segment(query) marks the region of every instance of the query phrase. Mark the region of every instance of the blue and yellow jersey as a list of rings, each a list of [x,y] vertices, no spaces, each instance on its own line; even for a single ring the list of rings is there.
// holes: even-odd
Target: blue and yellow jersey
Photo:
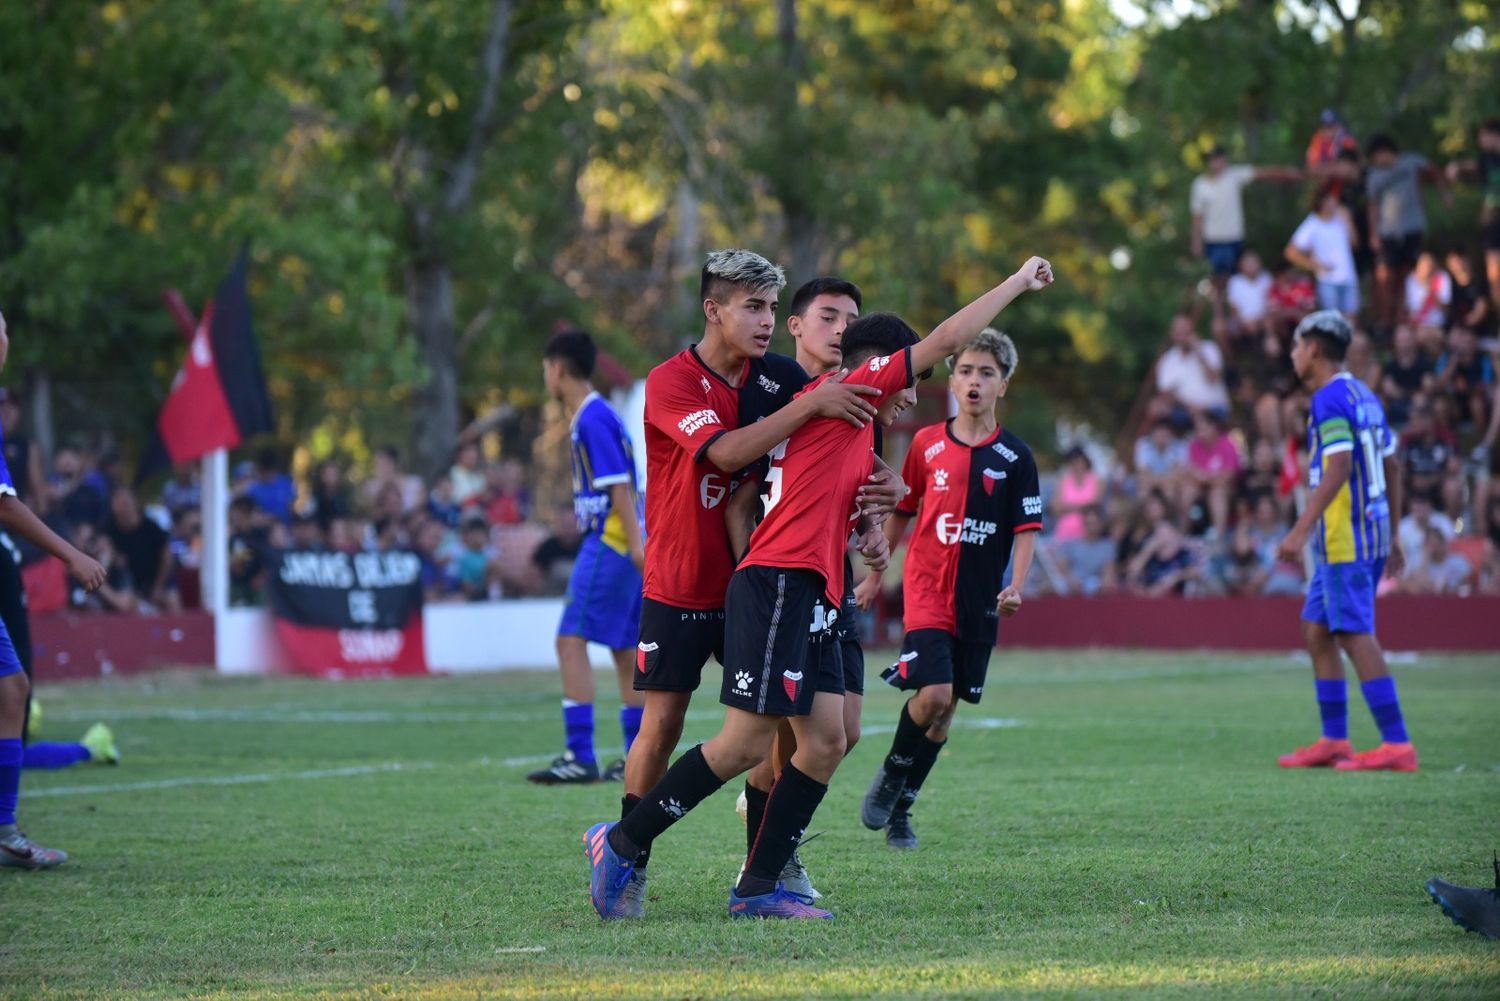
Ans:
[[[1395,452],[1396,442],[1387,424],[1382,405],[1368,387],[1345,371],[1317,391],[1312,397],[1308,436],[1310,487],[1318,487],[1329,457],[1342,452],[1352,452],[1351,474],[1326,509],[1313,537],[1318,561],[1331,564],[1380,559],[1389,555],[1392,528],[1382,458]]]
[[[633,517],[640,523],[637,471],[630,439],[622,419],[598,393],[590,393],[574,416],[571,431],[572,473],[576,515],[580,529],[587,535],[598,535],[603,543],[622,554],[628,553],[628,543],[621,517]],[[629,483],[636,498],[637,509],[623,514],[613,508],[609,487],[619,483]]]

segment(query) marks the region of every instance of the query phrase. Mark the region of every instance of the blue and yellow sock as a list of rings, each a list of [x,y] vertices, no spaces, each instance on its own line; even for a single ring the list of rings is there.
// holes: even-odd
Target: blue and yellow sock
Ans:
[[[18,738],[0,739],[0,828],[15,824],[23,755],[22,741]]]
[[[1360,683],[1362,693],[1385,743],[1405,743],[1409,741],[1393,677],[1385,676]]]
[[[60,769],[90,760],[91,755],[87,747],[80,743],[35,742],[25,746],[23,756],[22,767],[26,769]]]
[[[1331,680],[1315,679],[1315,691],[1322,724],[1322,737],[1329,739],[1343,740],[1348,738],[1347,714],[1347,694],[1346,681],[1341,678]]]
[[[643,712],[643,706],[621,705],[619,712],[619,719],[623,734],[624,745],[627,755],[639,731]]]
[[[567,699],[562,700],[567,748],[578,762],[586,764],[595,762],[594,742],[594,707],[592,703],[581,703]]]

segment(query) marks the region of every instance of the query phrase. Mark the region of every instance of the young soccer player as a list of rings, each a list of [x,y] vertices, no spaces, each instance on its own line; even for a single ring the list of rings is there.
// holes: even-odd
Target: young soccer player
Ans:
[[[619,718],[627,753],[640,727],[643,700],[632,684],[635,642],[639,627],[644,546],[633,447],[622,419],[590,383],[598,351],[589,333],[572,329],[552,336],[543,350],[543,375],[549,395],[563,405],[571,417],[571,450],[575,516],[584,534],[568,585],[567,600],[558,628],[556,646],[563,685],[563,713],[567,750],[549,765],[528,775],[531,782],[553,785],[596,782],[602,778],[594,750],[594,680],[586,643],[594,641],[612,650],[621,696]],[[624,759],[604,771],[602,779],[617,781],[624,777]]]
[[[788,312],[787,328],[794,341],[796,362],[812,378],[839,368],[843,359],[841,344],[845,329],[859,317],[863,297],[858,286],[841,278],[826,276],[807,281],[793,294]],[[844,696],[844,724],[846,756],[859,740],[865,662],[859,639],[853,593],[853,569],[846,554],[844,601],[837,618],[832,641],[838,643]],[[781,722],[771,754],[747,774],[745,787],[736,801],[737,812],[746,825],[747,857],[754,845],[772,785],[795,751],[795,737],[788,722]],[[745,552],[759,507],[755,491],[738,491],[732,500],[729,529],[732,547],[737,554]],[[822,895],[814,888],[798,851],[794,849],[780,877],[787,890],[817,900]],[[878,428],[875,449],[878,461],[880,448]],[[904,495],[905,487],[898,483],[897,495]]]
[[[5,626],[0,622],[0,866],[34,869],[54,867],[68,860],[65,852],[39,846],[19,831],[15,821],[23,759],[22,737],[30,684]],[[72,575],[90,592],[104,582],[103,567],[57,536],[20,501],[3,458],[0,453],[0,529],[16,533],[62,561]],[[0,315],[0,370],[4,367],[9,344],[4,318]]]
[[[889,846],[910,849],[918,846],[909,813],[947,738],[959,701],[979,704],[999,622],[1017,613],[1043,515],[1037,469],[1027,444],[997,423],[995,409],[1017,368],[1017,352],[1010,338],[986,328],[949,357],[949,388],[958,402],[957,417],[919,430],[914,436],[901,474],[911,492],[884,529],[893,550],[914,517],[917,527],[909,545],[904,572],[904,640],[898,662],[882,675],[898,688],[915,691],[903,707],[891,745],[863,801],[860,818],[870,830],[885,828]],[[868,605],[881,586],[877,574],[863,582],[858,599]],[[1002,588],[1003,576],[1015,550],[1012,583]]]
[[[765,519],[753,534],[749,552],[731,580],[726,600],[725,660],[720,700],[726,707],[724,727],[712,740],[688,750],[622,822],[594,824],[583,836],[591,867],[591,897],[600,917],[614,918],[642,847],[729,780],[765,758],[781,718],[791,718],[798,748],[773,788],[754,848],[728,903],[731,916],[827,918],[833,915],[786,891],[777,878],[826,791],[827,784],[844,753],[842,695],[826,690],[809,672],[842,671],[835,658],[808,659],[812,636],[828,631],[829,616],[842,602],[842,563],[849,533],[859,518],[855,495],[873,467],[873,430],[822,419],[803,426],[772,450]],[[845,334],[842,351],[850,380],[875,387],[881,396],[878,418],[886,426],[915,401],[915,374],[955,349],[1025,290],[1043,288],[1053,279],[1047,262],[1033,257],[1014,275],[961,310],[922,340],[893,314],[878,314],[860,319]],[[809,396],[836,376],[830,373],[806,392]]]
[[[1309,536],[1313,534],[1315,566],[1301,614],[1304,638],[1311,657],[1322,730],[1320,740],[1277,759],[1282,768],[1335,767],[1341,770],[1417,771],[1417,756],[1406,731],[1396,689],[1375,633],[1375,594],[1381,575],[1400,576],[1405,560],[1393,532],[1393,513],[1400,510],[1400,474],[1394,439],[1377,396],[1343,367],[1354,331],[1338,311],[1324,310],[1309,315],[1295,328],[1291,357],[1296,374],[1313,392],[1308,432],[1310,496],[1305,509],[1276,549],[1278,560],[1299,563]],[[1354,663],[1364,697],[1379,729],[1383,743],[1371,750],[1354,754],[1347,738],[1347,698],[1341,649]]]
[[[701,272],[700,295],[705,322],[703,339],[652,370],[646,383],[645,428],[648,491],[643,595],[634,687],[645,694],[641,728],[627,756],[622,816],[627,816],[660,779],[681,736],[685,713],[709,655],[724,660],[725,593],[733,567],[723,507],[743,470],[813,417],[835,418],[858,429],[874,417],[876,390],[833,378],[792,400],[807,378],[793,359],[767,353],[784,276],[782,270],[755,253],[734,248],[710,253]],[[649,842],[643,843],[615,916],[642,917]]]

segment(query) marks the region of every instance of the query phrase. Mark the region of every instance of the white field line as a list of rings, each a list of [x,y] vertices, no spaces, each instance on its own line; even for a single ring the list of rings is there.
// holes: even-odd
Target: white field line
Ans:
[[[223,776],[192,776],[130,783],[69,786],[26,790],[23,794],[26,799],[167,789],[191,786],[226,786],[261,783],[349,777],[395,772],[425,770],[442,767],[438,762],[386,762],[379,764],[308,770],[288,773],[257,773]]]
[[[228,786],[285,781],[297,781],[352,777],[386,773],[465,767],[465,762],[386,762],[376,764],[280,773],[254,773],[224,776],[191,776],[129,783],[68,786],[25,790],[25,798],[42,798],[156,790],[195,786]],[[496,765],[506,768],[521,768],[550,762],[556,755],[550,753],[507,757],[498,759],[480,758],[475,763],[482,766]],[[1003,729],[1025,725],[1021,720],[989,717],[959,717],[952,723],[955,727],[971,729]],[[595,750],[601,760],[623,755],[623,747],[602,747]],[[881,725],[864,728],[862,733],[875,735],[894,733],[894,726]],[[677,751],[684,750],[692,744],[684,742]]]

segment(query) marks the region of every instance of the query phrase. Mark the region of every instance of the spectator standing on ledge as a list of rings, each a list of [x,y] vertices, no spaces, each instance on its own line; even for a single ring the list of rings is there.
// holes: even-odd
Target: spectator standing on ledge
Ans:
[[[1210,267],[1215,286],[1222,291],[1226,280],[1237,270],[1244,247],[1245,233],[1242,194],[1244,188],[1256,180],[1299,181],[1304,174],[1295,168],[1230,165],[1227,152],[1223,146],[1215,146],[1207,153],[1207,170],[1193,181],[1190,190],[1190,205],[1192,216],[1192,250],[1194,257],[1206,260]]]
[[[1336,198],[1342,199],[1345,185],[1358,180],[1358,140],[1346,128],[1339,113],[1334,108],[1325,108],[1320,114],[1318,127],[1311,138],[1305,153],[1305,166],[1310,175],[1327,181]]]
[[[1374,329],[1381,337],[1396,323],[1400,289],[1422,250],[1427,226],[1419,185],[1423,179],[1433,180],[1439,177],[1425,157],[1414,153],[1402,153],[1391,136],[1380,134],[1371,138],[1367,146],[1369,165],[1366,180],[1367,205],[1371,249],[1376,256],[1373,296]]]
[[[1336,188],[1331,183],[1322,187],[1315,197],[1313,210],[1298,227],[1285,249],[1286,258],[1315,276],[1318,308],[1338,310],[1352,321],[1359,314],[1360,300],[1358,280],[1353,251],[1357,235],[1347,209],[1341,204]]]
[[[1482,124],[1478,133],[1478,154],[1473,160],[1450,163],[1447,170],[1450,181],[1467,176],[1476,177],[1483,191],[1480,223],[1485,259],[1485,270],[1492,306],[1500,314],[1500,118],[1491,118]]]

